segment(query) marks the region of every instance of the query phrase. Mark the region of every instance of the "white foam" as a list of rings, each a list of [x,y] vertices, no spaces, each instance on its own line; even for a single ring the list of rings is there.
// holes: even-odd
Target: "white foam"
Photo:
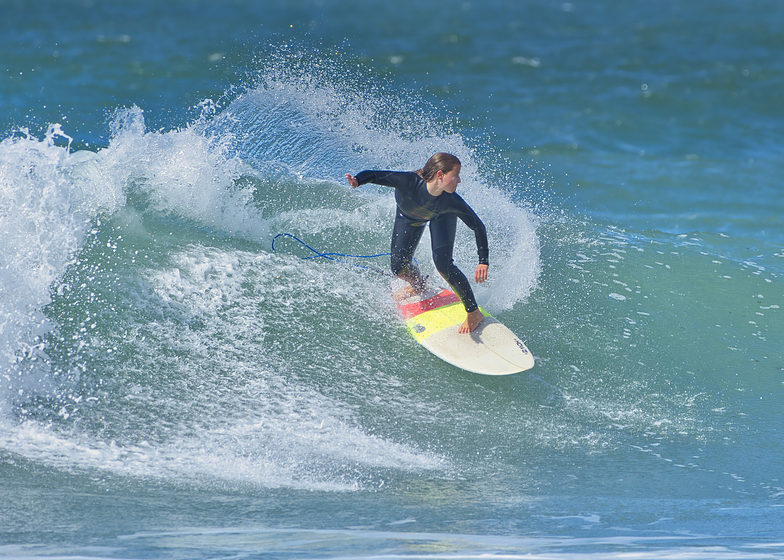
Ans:
[[[248,209],[253,190],[236,187],[235,181],[251,170],[237,158],[228,157],[224,145],[197,133],[192,127],[164,133],[146,131],[142,110],[135,108],[119,111],[112,122],[113,136],[108,147],[97,152],[84,151],[70,152],[70,139],[58,125],[51,125],[43,140],[38,140],[25,131],[0,142],[0,228],[3,240],[0,250],[0,374],[0,413],[4,412],[9,397],[41,385],[49,370],[42,339],[54,326],[42,310],[51,301],[50,292],[69,265],[73,263],[87,236],[98,231],[102,214],[109,216],[124,208],[128,193],[146,196],[154,209],[163,213],[171,213],[254,240],[263,239],[267,234],[266,222],[254,211]],[[129,208],[126,213],[130,225],[140,220],[134,219],[135,209]],[[60,146],[62,139],[68,140],[69,146]]]
[[[167,443],[142,440],[135,442],[106,441],[87,434],[61,434],[50,427],[29,421],[0,432],[0,448],[48,466],[69,471],[96,469],[117,475],[139,478],[154,478],[175,482],[210,484],[220,481],[231,484],[251,484],[269,488],[287,487],[311,490],[348,491],[376,486],[383,483],[383,479],[371,473],[371,469],[400,469],[410,471],[441,471],[448,467],[448,461],[434,454],[419,452],[407,446],[370,435],[334,419],[325,419],[317,423],[299,421],[295,419],[259,417],[226,425],[191,436],[180,436]]]
[[[209,138],[198,132],[196,126],[168,132],[146,132],[143,113],[138,107],[118,112],[113,124],[114,135],[109,148],[100,154],[105,161],[104,169],[136,194],[147,195],[148,204],[161,213],[171,213],[219,228],[229,233],[256,240],[267,236],[266,223],[249,206],[253,193],[253,188],[239,188],[236,183],[238,179],[255,172],[239,159],[228,155],[229,136],[219,139]]]
[[[524,302],[535,289],[541,269],[539,241],[536,230],[539,221],[531,210],[513,203],[505,193],[482,183],[481,178],[472,175],[464,179],[464,196],[486,225],[490,246],[490,266],[487,284],[474,287],[479,303],[491,313],[498,313],[512,308],[516,303]],[[476,249],[471,230],[462,232],[460,254],[462,258],[461,267],[470,279],[473,275],[473,268],[476,262]]]
[[[69,153],[69,148],[56,145],[57,138],[69,139],[58,125],[51,125],[43,141],[34,138],[25,132],[0,142],[0,234],[3,240],[0,246],[0,406],[0,414],[4,414],[9,397],[16,398],[47,383],[48,367],[41,338],[52,329],[51,321],[44,315],[43,309],[50,301],[50,288],[73,260],[85,237],[90,231],[93,219],[101,212],[111,212],[124,201],[121,190],[103,175],[96,153],[87,152]]]
[[[63,470],[96,469],[124,476],[158,478],[172,481],[237,484],[342,491],[373,487],[382,484],[385,469],[409,471],[442,471],[450,467],[445,457],[363,431],[352,407],[327,396],[297,378],[267,350],[265,319],[259,309],[275,290],[265,288],[266,284],[287,291],[299,280],[281,281],[272,272],[282,272],[276,263],[247,252],[190,246],[170,256],[172,267],[147,269],[144,273],[157,301],[148,304],[162,311],[160,319],[130,330],[124,343],[133,348],[134,364],[120,365],[120,371],[106,374],[119,377],[108,395],[96,400],[80,416],[85,424],[104,426],[111,432],[120,424],[123,428],[109,440],[100,430],[78,430],[66,423],[61,427],[30,421],[7,427],[0,434],[0,448]],[[204,324],[197,333],[189,327],[190,318],[198,317]],[[295,315],[289,319],[293,330],[301,331]]]

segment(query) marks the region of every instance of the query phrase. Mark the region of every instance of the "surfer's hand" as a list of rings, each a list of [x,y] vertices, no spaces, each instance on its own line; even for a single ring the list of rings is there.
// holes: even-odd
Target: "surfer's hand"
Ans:
[[[480,284],[486,282],[488,275],[488,265],[484,264],[478,264],[475,270],[474,275],[475,282]]]
[[[352,188],[357,188],[358,186],[358,182],[356,178],[352,176],[348,173],[346,173],[346,178],[349,184]]]

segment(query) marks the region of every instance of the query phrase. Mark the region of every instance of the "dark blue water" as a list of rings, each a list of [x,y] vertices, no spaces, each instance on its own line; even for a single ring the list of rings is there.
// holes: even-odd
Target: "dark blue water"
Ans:
[[[0,519],[0,556],[115,558],[493,558],[782,558],[784,475],[781,468],[784,373],[782,177],[784,9],[776,2],[606,2],[361,3],[135,2],[48,4],[0,1]],[[382,186],[350,190],[342,176],[368,168],[417,169],[435,151],[453,151],[463,162],[460,192],[484,220],[490,236],[490,281],[476,290],[480,303],[524,339],[538,359],[534,370],[508,378],[486,378],[454,369],[415,344],[393,311],[384,256],[365,268],[313,258],[296,242],[271,244],[277,233],[291,233],[321,251],[375,255],[387,252],[395,202]],[[456,263],[466,271],[475,265],[472,232],[459,228]],[[416,258],[426,272],[435,275],[425,241]]]

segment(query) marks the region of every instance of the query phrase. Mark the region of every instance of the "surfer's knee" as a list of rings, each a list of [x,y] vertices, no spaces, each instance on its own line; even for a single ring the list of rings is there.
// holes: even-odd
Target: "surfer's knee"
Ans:
[[[433,253],[433,260],[437,271],[445,278],[449,278],[451,274],[451,270],[453,266],[453,260],[451,255],[441,253],[437,252],[437,251]]]

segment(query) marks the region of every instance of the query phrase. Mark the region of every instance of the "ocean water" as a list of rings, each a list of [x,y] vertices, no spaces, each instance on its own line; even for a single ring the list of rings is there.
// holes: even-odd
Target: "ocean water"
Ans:
[[[53,3],[0,1],[0,558],[632,558],[745,559],[784,558],[784,203],[781,180],[784,169],[784,4],[766,0],[614,1],[354,2],[321,0],[284,2],[126,1]],[[537,358],[532,371],[493,379],[464,372],[439,361],[411,340],[390,304],[386,257],[395,203],[389,190],[371,185],[352,191],[342,176],[368,168],[416,169],[435,151],[453,151],[463,162],[460,192],[484,220],[490,235],[490,281],[476,290],[480,303],[524,339]],[[477,259],[470,230],[460,227],[455,262],[469,271]],[[319,251],[381,257],[329,261],[313,254],[282,233],[292,234]],[[416,258],[434,278],[426,239]]]

